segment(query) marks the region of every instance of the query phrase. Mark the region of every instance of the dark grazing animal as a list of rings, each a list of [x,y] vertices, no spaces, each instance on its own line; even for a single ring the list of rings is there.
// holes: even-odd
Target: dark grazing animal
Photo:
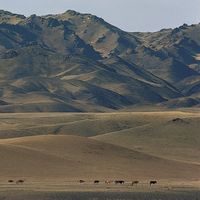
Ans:
[[[132,181],[131,185],[134,186],[132,185],[136,185],[140,182],[138,181]]]
[[[157,181],[150,181],[150,186],[153,185],[157,184]]]
[[[95,180],[94,183],[95,184],[99,184],[101,182],[99,180]]]
[[[23,184],[24,182],[24,180],[20,179],[21,180],[17,180],[16,183],[17,184]]]
[[[126,182],[122,180],[117,180],[116,179],[115,184],[124,184]]]
[[[183,122],[183,119],[179,118],[176,118],[171,121],[175,122]]]
[[[9,183],[13,183],[15,181],[13,180],[8,180]]]
[[[86,181],[82,180],[79,180],[79,183],[84,183]]]

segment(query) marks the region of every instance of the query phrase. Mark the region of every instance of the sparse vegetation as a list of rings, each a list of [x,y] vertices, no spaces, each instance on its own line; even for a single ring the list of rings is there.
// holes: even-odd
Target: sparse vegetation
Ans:
[[[41,16],[33,15],[27,17],[0,10],[0,160],[0,200],[43,199],[50,199],[126,200],[134,199],[147,200],[199,200],[200,176],[200,115],[198,111],[200,104],[200,36],[200,24],[188,26],[187,24],[174,29],[166,29],[153,33],[129,33],[121,30],[109,24],[102,19],[89,14],[83,14],[70,10],[62,14]]]
[[[19,177],[15,180],[28,180],[23,185],[32,184],[34,187],[34,180],[44,180],[40,185],[51,184],[56,180],[57,184],[70,186],[70,180],[72,185],[76,184],[80,186],[95,185],[99,180],[99,187],[108,185],[112,188],[116,180],[124,181],[124,188],[132,184],[138,186],[133,188],[139,188],[143,183],[145,188],[149,188],[150,181],[155,181],[159,184],[152,185],[152,188],[158,188],[179,186],[184,187],[198,187],[200,170],[199,165],[199,122],[200,118],[199,113],[191,112],[177,112],[142,112],[128,113],[124,112],[120,113],[59,113],[7,114],[1,114],[0,135],[2,139],[0,141],[1,171],[0,178],[5,185],[9,177]],[[49,134],[55,131],[54,136]],[[48,176],[48,182],[44,179]]]
[[[199,82],[200,78],[199,69],[199,57],[200,41],[199,37],[200,25],[187,26],[185,25],[175,29],[166,29],[153,33],[128,33],[117,28],[109,24],[102,19],[88,14],[82,14],[71,10],[61,14],[55,15],[39,16],[33,15],[27,18],[23,16],[4,11],[0,11],[0,68],[1,80],[0,85],[1,89],[0,98],[0,112],[49,112],[53,111],[62,112],[88,112],[121,110],[125,108],[131,110],[145,106],[154,107],[158,109],[163,108],[199,107],[200,103],[199,96]]]

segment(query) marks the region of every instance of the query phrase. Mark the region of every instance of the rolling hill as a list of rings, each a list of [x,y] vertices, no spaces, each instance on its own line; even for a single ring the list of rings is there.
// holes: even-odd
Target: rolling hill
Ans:
[[[143,180],[147,180],[153,178],[162,179],[174,179],[178,180],[187,179],[192,180],[196,178],[196,174],[200,173],[200,169],[198,165],[167,160],[125,148],[97,141],[83,137],[73,136],[37,136],[14,139],[0,140],[0,147],[1,163],[0,170],[1,172],[0,179],[6,181],[6,179],[13,178],[23,178],[27,181],[41,180],[54,180],[55,183],[58,180],[72,180],[77,181],[81,179],[90,180],[97,178],[98,179],[105,180],[105,178],[112,179],[125,179],[130,181],[134,178],[138,178]]]
[[[137,188],[129,186],[132,180],[140,180],[139,190],[145,191],[150,189],[149,184],[149,180],[158,180],[157,190],[169,190],[170,188],[199,189],[200,169],[200,149],[199,126],[200,116],[198,111],[186,111],[182,112],[178,111],[168,112],[126,112],[104,113],[36,113],[0,113],[0,156],[1,160],[0,171],[0,191],[17,190],[65,191],[70,191],[79,190],[92,191],[110,189],[120,189],[114,184],[106,185],[104,180],[126,180],[126,185],[119,187],[123,190],[131,190]],[[25,180],[24,184],[18,185],[14,182],[9,184],[8,180],[21,180]],[[100,180],[100,184],[95,185],[93,180]],[[79,180],[87,181],[83,185],[79,183]]]
[[[200,164],[199,154],[200,156],[200,141],[199,128],[200,116],[198,112],[181,112],[176,111],[172,112],[141,112],[101,113],[86,113],[82,114],[78,113],[39,113],[9,114],[0,114],[0,139],[17,138],[28,136],[49,135],[47,134],[60,135],[70,135],[90,138],[107,143],[109,143],[136,151],[142,152],[154,156],[171,160],[175,160],[188,163],[195,163]]]

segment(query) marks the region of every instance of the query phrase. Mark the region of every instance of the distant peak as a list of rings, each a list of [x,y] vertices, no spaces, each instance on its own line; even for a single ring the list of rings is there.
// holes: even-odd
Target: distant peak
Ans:
[[[8,11],[2,10],[0,10],[0,14],[2,15],[3,14],[8,15],[12,15],[14,14]]]
[[[2,15],[9,16],[16,16],[23,19],[27,18],[23,15],[16,14],[8,11],[2,10],[0,10],[0,16],[4,16]]]
[[[68,10],[63,14],[67,14],[66,13],[71,15],[74,16],[76,16],[82,14],[78,12],[73,10]]]
[[[101,18],[91,14],[87,13],[81,13],[73,10],[69,10],[67,11],[63,14],[68,14],[72,16],[84,16],[88,17],[92,19],[101,19]]]
[[[178,28],[182,29],[186,29],[190,26],[189,25],[185,23]]]
[[[28,18],[33,19],[37,18],[37,15],[35,14],[33,14]]]

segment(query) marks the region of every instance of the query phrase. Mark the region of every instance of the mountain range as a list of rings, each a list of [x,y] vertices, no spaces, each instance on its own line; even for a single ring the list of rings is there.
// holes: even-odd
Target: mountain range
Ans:
[[[117,110],[132,110],[145,107],[168,108],[200,107],[200,24],[190,25],[185,24],[175,29],[164,29],[157,32],[142,33],[138,32],[126,32],[106,22],[102,19],[90,14],[83,14],[70,10],[62,14],[41,16],[32,15],[28,17],[0,10],[0,112],[101,112]]]

